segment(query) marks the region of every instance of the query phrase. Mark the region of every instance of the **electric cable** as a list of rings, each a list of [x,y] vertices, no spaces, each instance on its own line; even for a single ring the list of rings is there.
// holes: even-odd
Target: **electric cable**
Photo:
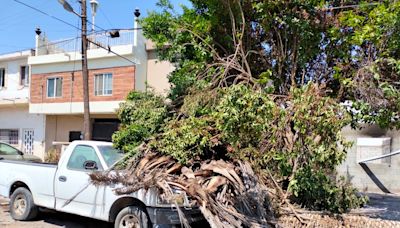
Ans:
[[[41,13],[42,14],[50,17],[61,22],[77,29],[79,29],[79,28],[72,24],[66,21],[54,16],[47,13],[37,8],[27,4],[18,0],[12,0],[14,1],[25,6],[34,10]]]

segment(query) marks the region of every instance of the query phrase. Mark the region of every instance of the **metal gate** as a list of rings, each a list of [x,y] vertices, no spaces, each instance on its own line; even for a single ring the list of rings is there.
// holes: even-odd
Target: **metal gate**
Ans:
[[[22,148],[24,153],[27,154],[33,154],[34,146],[34,130],[32,129],[23,129],[23,143]]]

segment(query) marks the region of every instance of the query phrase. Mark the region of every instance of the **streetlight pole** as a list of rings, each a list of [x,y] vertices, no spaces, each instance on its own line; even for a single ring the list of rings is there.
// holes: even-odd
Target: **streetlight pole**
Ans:
[[[94,33],[95,29],[95,19],[97,11],[98,5],[98,1],[96,0],[90,0],[91,11],[92,19],[92,31],[90,32]]]
[[[84,134],[84,139],[86,140],[90,140],[91,138],[90,110],[89,103],[89,84],[87,56],[88,41],[87,40],[87,13],[86,0],[81,0],[81,15],[82,29],[81,33],[82,47],[81,54],[82,52],[82,66],[83,88],[83,92],[84,114],[84,126],[83,130]]]

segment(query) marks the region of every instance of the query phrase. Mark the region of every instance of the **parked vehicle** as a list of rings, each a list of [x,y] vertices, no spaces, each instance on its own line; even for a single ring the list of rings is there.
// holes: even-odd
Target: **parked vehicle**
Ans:
[[[122,156],[109,142],[83,141],[74,141],[64,151],[58,164],[32,163],[2,160],[0,162],[0,194],[10,198],[10,214],[16,220],[31,220],[38,214],[38,207],[53,209],[59,211],[115,223],[114,227],[134,227],[171,226],[180,224],[178,212],[174,206],[161,200],[157,190],[153,189],[146,190],[142,189],[132,194],[126,195],[115,195],[112,186],[96,186],[89,183],[89,172],[106,170],[111,166]],[[196,222],[203,219],[199,209],[190,207],[188,198],[184,197],[183,203],[179,207],[189,222]]]
[[[2,142],[0,142],[0,159],[13,160],[21,160],[37,162],[41,162],[41,160],[39,157],[32,155],[27,155],[23,153],[23,152],[12,146],[6,143]]]

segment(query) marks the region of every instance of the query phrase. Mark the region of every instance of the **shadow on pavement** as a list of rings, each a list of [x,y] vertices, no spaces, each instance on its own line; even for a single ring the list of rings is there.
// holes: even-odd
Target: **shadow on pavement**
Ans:
[[[106,222],[88,218],[70,214],[58,212],[49,211],[45,210],[47,211],[42,211],[37,219],[42,221],[45,223],[51,224],[67,228],[111,228],[114,226],[110,223]]]
[[[369,193],[367,194],[370,200],[369,203],[363,208],[374,210],[374,209],[381,210],[381,212],[371,215],[368,217],[374,218],[378,218],[387,220],[400,221],[400,195],[386,194],[381,194]]]

